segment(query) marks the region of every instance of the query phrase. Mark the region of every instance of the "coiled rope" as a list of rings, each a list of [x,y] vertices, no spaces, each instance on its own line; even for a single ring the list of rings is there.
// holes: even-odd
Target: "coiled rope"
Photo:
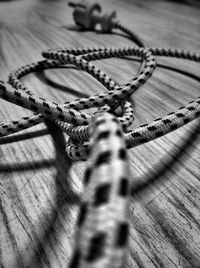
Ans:
[[[88,267],[97,268],[111,267],[115,268],[123,266],[126,249],[128,229],[127,216],[129,185],[127,170],[126,148],[131,148],[162,136],[186,124],[200,116],[200,96],[188,104],[162,118],[157,118],[151,123],[140,126],[133,130],[128,130],[134,119],[134,110],[129,100],[130,96],[150,78],[156,66],[154,56],[175,57],[200,62],[200,55],[186,51],[173,49],[145,48],[144,43],[131,31],[117,22],[114,27],[128,34],[139,47],[111,48],[86,48],[70,49],[64,48],[48,50],[42,53],[44,60],[24,66],[12,72],[9,77],[8,83],[0,81],[0,98],[33,111],[34,115],[30,117],[24,117],[19,120],[0,124],[0,136],[5,136],[22,130],[40,123],[46,118],[50,119],[70,136],[66,146],[66,154],[74,160],[86,160],[90,155],[84,178],[85,189],[81,198],[81,203],[75,249],[70,266],[72,268],[79,267],[84,268]],[[85,71],[106,87],[108,91],[104,93],[85,98],[81,98],[61,105],[35,95],[19,80],[24,76],[30,73],[50,68],[54,68],[68,64],[72,64]],[[90,62],[113,57],[122,57],[124,56],[135,56],[142,59],[138,74],[132,79],[123,85],[119,85]],[[98,111],[93,116],[80,110],[97,107]],[[121,106],[121,113],[118,117],[116,110]]]

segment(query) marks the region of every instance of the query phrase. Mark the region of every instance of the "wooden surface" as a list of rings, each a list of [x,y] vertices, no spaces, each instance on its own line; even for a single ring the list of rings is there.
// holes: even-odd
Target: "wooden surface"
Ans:
[[[66,267],[70,257],[74,240],[75,224],[78,211],[79,197],[82,187],[82,179],[85,163],[73,163],[64,156],[64,135],[50,123],[46,122],[30,129],[4,138],[0,140],[0,267]],[[132,183],[132,193],[130,211],[131,236],[126,267],[190,267],[195,268],[200,267],[200,137],[199,119],[162,138],[130,150],[130,176]],[[17,0],[17,1],[0,1],[0,79],[6,80],[11,71],[23,65],[41,59],[41,50],[55,47],[120,46],[132,45],[130,41],[120,35],[109,35],[92,32],[78,32],[73,26],[72,11],[64,0]],[[200,52],[200,9],[170,2],[156,1],[105,1],[100,1],[106,11],[115,8],[122,23],[138,33],[152,47],[175,47]],[[136,112],[136,118],[133,127],[163,116],[188,102],[199,95],[199,84],[200,78],[199,65],[191,62],[159,58],[159,66],[150,80],[133,96]],[[67,67],[54,70],[49,70],[27,76],[22,80],[38,95],[60,103],[104,91],[104,88],[86,74]],[[94,62],[104,71],[121,84],[133,77],[136,73],[140,63],[130,59],[112,59]],[[5,122],[32,113],[0,99],[0,122]]]

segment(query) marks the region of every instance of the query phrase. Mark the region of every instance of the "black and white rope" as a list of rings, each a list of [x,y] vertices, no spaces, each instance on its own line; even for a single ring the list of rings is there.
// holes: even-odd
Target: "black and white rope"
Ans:
[[[118,22],[115,22],[114,28],[119,29],[128,34],[139,47],[111,48],[66,48],[52,49],[42,53],[44,60],[21,67],[10,74],[8,83],[0,81],[0,98],[25,108],[34,112],[34,116],[22,118],[8,123],[0,123],[0,138],[40,123],[46,118],[50,119],[62,129],[69,137],[66,149],[66,154],[74,160],[86,160],[90,154],[90,159],[84,177],[85,189],[81,198],[81,207],[77,225],[78,229],[75,248],[70,268],[100,268],[109,267],[113,268],[122,267],[127,241],[128,228],[127,221],[127,210],[129,187],[127,168],[126,148],[131,148],[162,136],[186,124],[200,116],[200,96],[188,104],[162,118],[157,118],[153,122],[138,127],[132,130],[128,130],[134,119],[134,111],[130,101],[130,96],[150,78],[156,66],[154,56],[174,57],[193,61],[200,62],[200,54],[174,49],[145,48],[140,38]],[[74,65],[90,74],[106,88],[106,92],[85,98],[81,98],[61,105],[38,96],[29,90],[20,79],[24,76],[33,72],[61,66],[67,64]],[[135,56],[141,58],[141,64],[137,75],[125,84],[119,85],[94,65],[91,61],[124,56]],[[98,112],[91,115],[80,110],[96,107]]]

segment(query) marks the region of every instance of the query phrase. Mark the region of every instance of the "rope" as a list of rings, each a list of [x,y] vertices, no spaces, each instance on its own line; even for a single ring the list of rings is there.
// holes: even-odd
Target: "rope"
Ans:
[[[76,234],[76,244],[70,268],[79,267],[102,267],[123,267],[126,253],[126,248],[128,236],[128,200],[129,188],[128,171],[126,149],[121,126],[117,118],[109,113],[102,112],[94,116],[90,124],[89,128],[91,136],[91,150],[90,161],[85,172],[83,181],[85,188],[81,200],[80,212],[77,223],[78,230]]]
[[[129,199],[129,186],[126,148],[131,148],[162,136],[186,124],[200,116],[200,97],[162,118],[157,118],[153,122],[138,127],[132,130],[128,130],[134,119],[134,111],[130,101],[130,96],[150,78],[156,66],[155,56],[173,57],[200,62],[200,55],[182,50],[170,49],[146,48],[143,41],[135,34],[118,22],[113,27],[126,33],[139,47],[110,48],[65,48],[53,49],[42,52],[44,60],[24,66],[12,72],[9,76],[8,83],[0,80],[0,98],[30,110],[34,112],[33,116],[22,118],[18,120],[0,124],[0,133],[1,137],[17,132],[43,122],[45,118],[50,119],[64,131],[69,137],[66,147],[66,154],[74,160],[85,160],[89,158],[83,181],[85,186],[81,199],[81,205],[77,225],[77,232],[73,256],[69,268],[88,268],[122,267],[125,259],[128,233],[127,210]],[[98,94],[86,98],[82,98],[62,104],[55,103],[36,95],[27,88],[20,80],[24,76],[33,72],[56,67],[67,64],[71,64],[85,71],[92,76],[108,90],[104,93]],[[124,56],[135,56],[141,58],[141,64],[136,76],[123,85],[119,85],[90,62],[108,58]],[[81,110],[97,107],[97,111],[93,116]]]

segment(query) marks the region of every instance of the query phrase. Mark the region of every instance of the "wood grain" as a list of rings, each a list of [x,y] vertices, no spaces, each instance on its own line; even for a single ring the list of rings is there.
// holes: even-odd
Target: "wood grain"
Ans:
[[[0,139],[0,266],[8,268],[17,267],[66,267],[70,257],[74,240],[75,224],[78,211],[79,197],[82,187],[82,179],[85,163],[74,163],[66,158],[64,151],[65,137],[53,124],[47,121],[28,130]],[[200,137],[199,119],[166,136],[130,150],[130,176],[132,180],[132,192],[130,214],[131,237],[126,267],[186,267],[200,267]],[[18,0],[0,2],[0,79],[7,80],[10,71],[31,62],[41,59],[41,51],[48,48],[61,47],[113,46],[118,47],[132,44],[120,34],[112,35],[78,31],[73,26],[71,11],[64,0]],[[152,47],[176,47],[200,52],[200,20],[199,22],[200,9],[165,1],[136,1],[101,0],[104,10],[116,9],[122,23],[138,33]],[[136,109],[136,118],[133,127],[152,120],[178,108],[199,95],[200,72],[198,64],[179,60],[158,58],[158,67],[153,76],[132,98]],[[104,91],[104,88],[84,72],[66,67],[42,72],[24,77],[24,81],[36,94],[60,103]],[[97,65],[120,84],[135,76],[139,63],[134,59],[112,59],[94,62]],[[0,99],[0,123],[32,113]]]

